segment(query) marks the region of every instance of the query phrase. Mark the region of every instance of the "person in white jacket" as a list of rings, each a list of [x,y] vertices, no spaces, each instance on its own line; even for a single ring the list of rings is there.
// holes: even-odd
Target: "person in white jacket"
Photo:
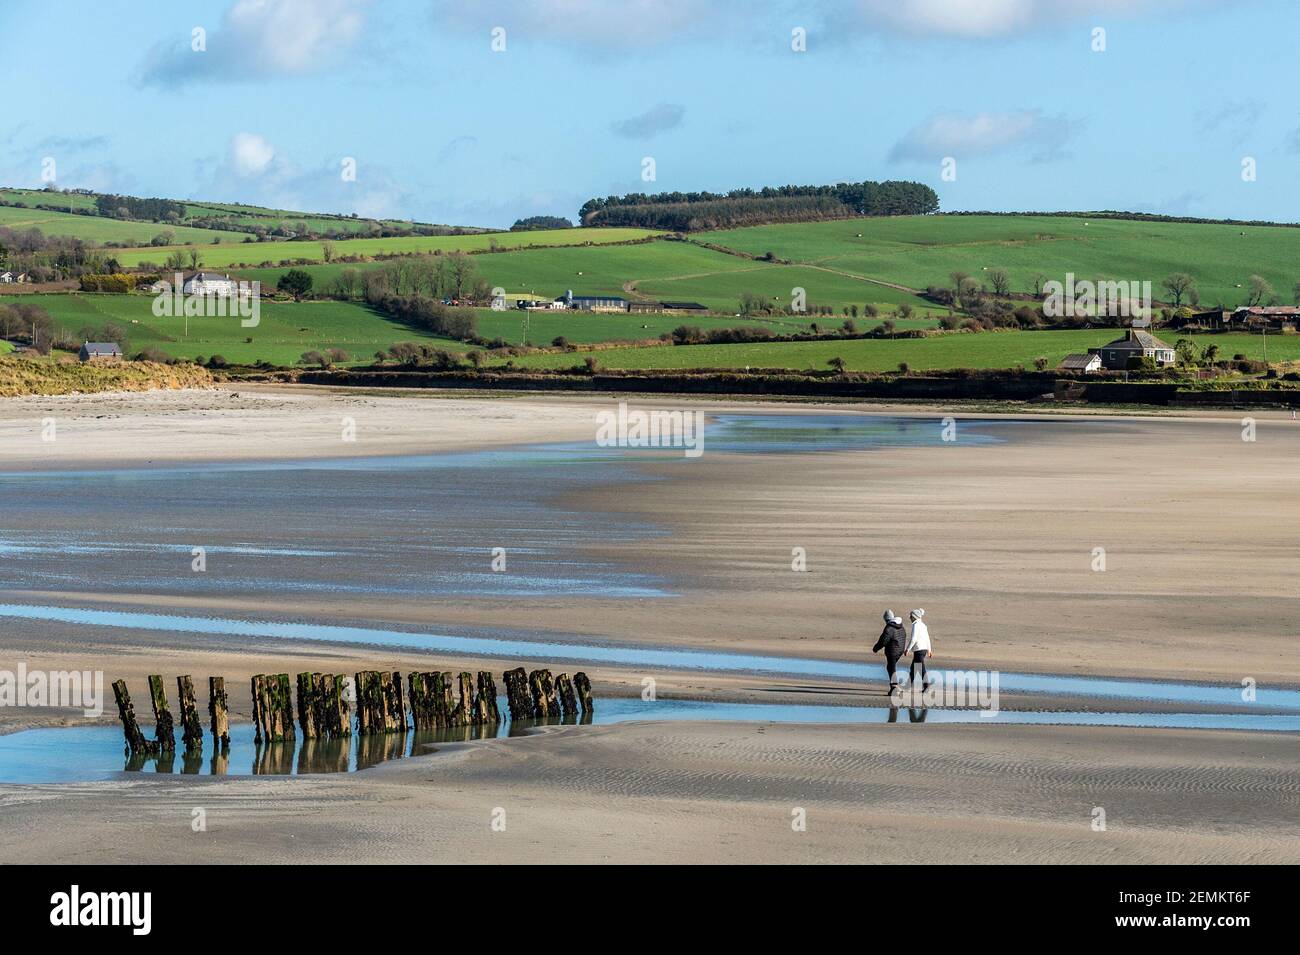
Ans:
[[[912,627],[909,641],[904,654],[913,653],[909,674],[910,685],[915,686],[918,665],[921,673],[922,685],[926,687],[930,686],[925,660],[933,654],[927,625],[922,620],[925,614],[924,609],[915,609],[909,614]]]

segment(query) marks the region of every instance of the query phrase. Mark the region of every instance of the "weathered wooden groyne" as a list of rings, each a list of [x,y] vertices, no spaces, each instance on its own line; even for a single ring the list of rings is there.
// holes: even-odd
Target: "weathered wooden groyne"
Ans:
[[[256,674],[250,683],[256,744],[295,742],[299,731],[304,741],[339,739],[353,735],[350,697],[355,699],[356,733],[361,737],[404,732],[409,728],[419,731],[461,727],[488,727],[502,722],[493,673],[409,672],[404,685],[401,671],[358,671],[352,679],[353,694],[349,694],[347,675],[307,672],[296,673],[296,697],[288,674]],[[594,712],[589,678],[582,672],[553,676],[548,668],[528,672],[522,666],[502,673],[510,720],[574,717]],[[137,720],[125,680],[112,683],[127,748],[133,756],[151,756],[176,752],[175,725],[161,675],[147,676],[155,724],[154,738],[146,737]],[[203,733],[191,675],[176,677],[182,740],[186,759],[193,759],[203,746]],[[208,677],[209,728],[218,751],[228,750],[230,740],[228,700],[224,677]]]

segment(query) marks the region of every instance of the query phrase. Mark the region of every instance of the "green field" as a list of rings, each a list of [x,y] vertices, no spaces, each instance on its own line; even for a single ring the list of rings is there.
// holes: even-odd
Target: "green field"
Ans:
[[[308,230],[317,232],[340,231],[364,233],[377,226],[407,228],[433,224],[389,219],[377,220],[352,216],[299,212],[248,205],[201,201],[197,202],[185,202],[185,222],[197,218],[223,218],[235,223],[272,229],[283,225],[295,230],[300,223],[307,225]],[[0,191],[0,200],[29,207],[44,205],[67,209],[96,209],[96,196],[77,193],[62,193],[28,189],[4,188]]]
[[[656,234],[649,229],[605,229],[557,230],[448,236],[405,236],[385,238],[364,238],[332,241],[336,256],[373,256],[383,254],[423,253],[459,251],[484,251],[496,244],[507,249],[586,242],[600,244],[634,241]],[[219,246],[199,244],[204,266],[211,268],[229,268],[241,265],[258,266],[262,263],[302,259],[312,262],[323,262],[324,254],[322,241],[286,241],[242,242],[246,236],[241,234],[237,245],[223,244]],[[124,266],[136,267],[146,263],[160,264],[172,249],[136,248],[119,250],[115,255]]]
[[[7,206],[0,206],[0,226],[17,230],[35,228],[50,236],[71,236],[95,243],[115,243],[130,246],[146,246],[153,237],[165,231],[174,233],[174,244],[196,243],[205,249],[216,248],[210,245],[215,238],[233,249],[233,243],[242,243],[246,233],[202,229],[179,225],[128,221],[102,217]],[[171,249],[150,248],[153,260],[162,261]],[[114,253],[126,265],[120,254]]]
[[[1046,356],[1053,367],[1068,353],[1083,352],[1115,339],[1119,333],[1112,328],[1081,331],[1017,331],[943,335],[924,339],[858,340],[720,345],[663,346],[607,349],[594,353],[602,367],[614,369],[753,368],[826,369],[829,358],[842,357],[849,369],[860,371],[890,371],[904,361],[913,370],[968,368],[1007,368],[1020,364],[1032,369],[1035,358]],[[1258,335],[1230,334],[1222,335],[1188,336],[1199,346],[1217,344],[1224,359],[1240,352],[1252,358],[1262,358],[1263,339]],[[1268,337],[1269,361],[1300,360],[1300,335]],[[519,367],[558,368],[575,364],[571,355],[541,354],[514,358]],[[1168,335],[1171,345],[1179,336]]]
[[[238,317],[189,318],[188,325],[183,317],[154,317],[151,297],[140,295],[72,294],[54,295],[0,296],[0,304],[24,302],[43,306],[58,324],[74,333],[87,326],[114,322],[126,328],[129,336],[128,350],[131,354],[145,347],[155,347],[173,356],[189,358],[219,354],[231,362],[250,364],[262,359],[278,364],[293,365],[304,351],[339,347],[349,352],[354,361],[370,362],[376,350],[387,349],[396,341],[421,341],[464,352],[466,344],[440,339],[391,320],[363,305],[337,302],[262,303],[259,325],[252,328],[243,328]]]
[[[1242,302],[1250,275],[1259,273],[1270,282],[1284,303],[1291,303],[1293,286],[1300,277],[1300,228],[1240,226],[1037,216],[951,216],[937,215],[775,225],[699,234],[696,239],[759,255],[769,252],[792,261],[816,264],[917,289],[932,285],[951,285],[950,273],[962,270],[981,282],[987,270],[1004,267],[1010,275],[1013,291],[1032,292],[1035,273],[1063,282],[1068,271],[1080,279],[1150,281],[1155,300],[1168,298],[1160,283],[1172,272],[1185,271],[1196,277],[1202,303],[1208,308],[1221,301],[1232,307]]]
[[[786,335],[809,331],[811,321],[788,316],[741,319],[733,316],[719,316],[531,311],[477,309],[477,329],[481,336],[490,339],[500,336],[512,345],[523,344],[523,322],[527,316],[527,343],[533,345],[548,345],[560,335],[577,344],[654,339],[682,325],[695,326],[705,330],[740,326],[768,328],[775,335]],[[914,319],[895,323],[900,328],[932,326],[929,320]],[[861,326],[869,327],[874,323],[858,320]]]
[[[742,292],[762,294],[781,304],[789,304],[794,288],[804,288],[808,308],[826,304],[836,311],[838,325],[844,307],[872,303],[891,313],[903,302],[911,305],[918,316],[946,314],[949,310],[937,307],[910,293],[819,268],[763,263],[681,242],[659,241],[653,243],[565,248],[540,248],[475,257],[476,270],[493,286],[552,300],[572,288],[576,294],[603,294],[660,299],[697,301],[716,311],[735,315]],[[301,267],[312,274],[317,289],[325,289],[344,270],[358,265],[334,264]],[[273,288],[287,267],[268,269],[238,269],[239,276]],[[824,324],[831,320],[812,318]]]

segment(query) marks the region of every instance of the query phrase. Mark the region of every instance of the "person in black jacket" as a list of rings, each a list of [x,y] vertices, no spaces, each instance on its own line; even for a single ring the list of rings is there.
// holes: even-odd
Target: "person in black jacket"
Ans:
[[[907,635],[901,618],[894,615],[891,609],[884,612],[885,626],[872,651],[874,653],[884,650],[891,694],[897,689],[898,682],[896,667],[898,660],[902,658],[907,644]]]

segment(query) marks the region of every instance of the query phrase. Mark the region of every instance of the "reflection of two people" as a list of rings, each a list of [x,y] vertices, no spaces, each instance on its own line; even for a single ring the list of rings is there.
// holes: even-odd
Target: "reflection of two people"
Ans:
[[[924,706],[917,707],[913,706],[907,708],[909,722],[914,723],[922,723],[926,721],[926,717],[928,713],[928,708]],[[887,723],[897,723],[899,714],[901,707],[891,703],[888,712]]]

